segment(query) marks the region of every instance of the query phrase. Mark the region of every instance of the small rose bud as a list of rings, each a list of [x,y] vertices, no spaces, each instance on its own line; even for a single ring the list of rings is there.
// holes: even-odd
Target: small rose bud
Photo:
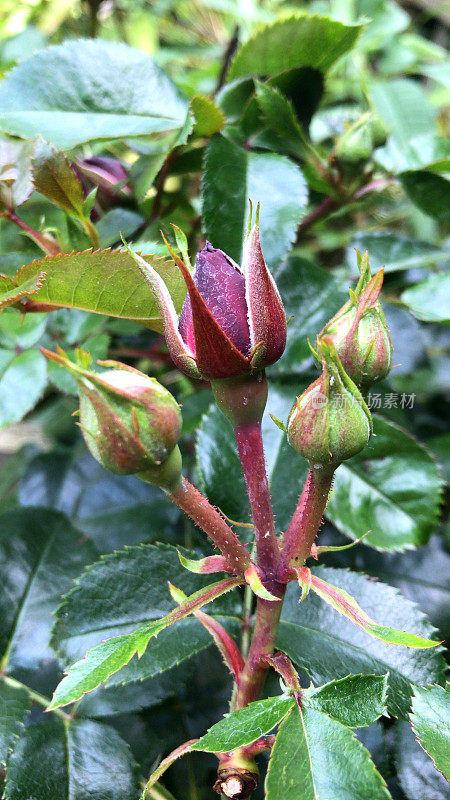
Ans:
[[[322,375],[307,388],[295,403],[288,419],[287,431],[289,441],[293,448],[311,463],[311,467],[316,469],[327,467],[334,469],[343,461],[360,452],[368,442],[372,432],[371,415],[358,389],[345,372],[331,340],[325,337],[318,342],[319,351],[322,363]]]
[[[350,164],[357,164],[368,159],[373,151],[373,141],[370,114],[364,114],[361,118],[347,128],[341,135],[336,142],[335,153],[338,159],[343,162]]]
[[[169,473],[175,478],[179,476],[181,467],[177,445],[181,429],[181,415],[179,405],[170,393],[154,379],[129,366],[112,361],[98,363],[113,368],[102,373],[96,373],[89,370],[90,356],[82,351],[78,351],[79,363],[71,362],[65,353],[59,348],[57,353],[43,350],[45,355],[67,369],[77,381],[80,398],[79,422],[86,443],[93,457],[107,469],[117,474],[137,474],[145,480],[162,486]]]
[[[179,320],[164,284],[154,269],[137,254],[130,251],[150,285],[155,296],[163,321],[168,348],[176,365],[190,376],[218,380],[240,376],[260,370],[279,359],[284,350],[286,341],[286,320],[283,305],[274,281],[267,268],[261,251],[258,220],[246,236],[242,266],[238,265],[222,251],[208,243],[196,257],[194,276],[185,261],[180,259],[168,245],[169,251],[182,272],[187,285],[188,294]]]
[[[343,366],[350,378],[364,391],[373,383],[380,381],[389,373],[392,361],[392,344],[383,311],[378,299],[383,281],[383,269],[372,277],[370,272],[368,252],[362,257],[358,251],[358,264],[361,274],[355,293],[350,289],[350,299],[327,324],[319,334],[319,338],[325,336],[333,342]]]

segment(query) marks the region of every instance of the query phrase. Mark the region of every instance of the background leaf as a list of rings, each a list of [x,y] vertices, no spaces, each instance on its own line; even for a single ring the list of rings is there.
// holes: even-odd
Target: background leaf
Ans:
[[[21,419],[32,409],[43,394],[47,383],[47,368],[45,358],[38,350],[26,350],[18,355],[8,358],[2,369],[0,360],[0,428]]]
[[[432,759],[435,766],[440,771],[450,780],[450,683],[445,689],[440,686],[429,686],[425,688],[415,687],[412,702],[412,712],[410,716],[413,730],[419,742]]]
[[[408,800],[415,800],[419,797],[423,800],[447,800],[448,792],[448,781],[435,768],[431,760],[416,741],[409,723],[405,721],[396,723],[394,731],[395,756],[397,771],[402,789]]]
[[[4,681],[0,679],[0,765],[5,766],[9,753],[12,749],[20,733],[31,706],[31,702],[26,691],[20,688],[9,685]]]
[[[423,320],[429,322],[448,322],[450,318],[449,306],[450,300],[450,273],[439,273],[432,275],[425,280],[405,290],[401,296],[402,301],[408,306],[410,310],[419,320]]]
[[[214,246],[222,249],[237,262],[241,260],[242,240],[249,209],[248,200],[251,199],[254,207],[261,201],[260,224],[261,247],[268,266],[272,268],[287,254],[294,240],[296,228],[304,213],[308,196],[306,184],[300,168],[284,156],[273,153],[248,152],[222,135],[218,135],[211,140],[206,153],[202,195],[202,208],[206,236]]]
[[[0,205],[7,209],[13,209],[23,204],[32,193],[33,187],[31,180],[31,158],[34,147],[32,142],[5,137],[0,137]]]
[[[87,141],[166,133],[178,134],[185,122],[187,114],[187,103],[182,94],[148,55],[120,43],[97,40],[78,40],[51,47],[34,55],[14,68],[0,86],[1,130],[28,138],[35,138],[39,135],[61,148],[70,148]]]

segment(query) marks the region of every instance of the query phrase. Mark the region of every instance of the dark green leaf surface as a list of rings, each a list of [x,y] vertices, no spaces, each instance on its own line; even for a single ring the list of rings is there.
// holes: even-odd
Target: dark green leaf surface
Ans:
[[[397,722],[394,729],[395,743],[395,759],[397,771],[402,789],[408,800],[444,800],[448,800],[448,782],[441,773],[436,770],[431,760],[416,741],[409,722]]]
[[[374,416],[374,435],[361,453],[343,464],[337,470],[331,498],[325,513],[342,532],[354,539],[366,532],[371,531],[364,541],[380,549],[397,550],[426,543],[437,521],[441,482],[436,464],[426,450],[404,430],[380,417]]]
[[[295,702],[292,696],[281,695],[250,703],[247,707],[230,713],[214,726],[194,745],[191,749],[212,752],[227,752],[246,745],[250,744],[271,731],[287,714]]]
[[[148,55],[120,43],[97,40],[78,40],[51,47],[32,56],[11,71],[0,87],[0,128],[6,132],[30,138],[41,136],[58,147],[69,148],[91,140],[110,139],[171,132],[178,134],[185,122],[188,108],[186,100],[170,80]]]
[[[427,267],[449,259],[450,253],[432,244],[394,233],[380,231],[375,233],[359,232],[353,237],[351,246],[347,250],[347,263],[353,271],[355,267],[355,248],[363,252],[368,248],[371,267],[373,273],[384,267],[385,273],[420,267]]]
[[[410,716],[413,730],[419,742],[432,759],[436,768],[442,772],[446,778],[450,781],[450,683],[444,688],[440,686],[414,687],[412,703],[412,712]]]
[[[421,320],[428,322],[448,322],[450,318],[450,272],[434,274],[425,280],[407,289],[402,293],[401,298],[402,302],[406,304],[414,316]]]
[[[252,200],[254,209],[261,202],[260,223],[261,245],[265,259],[269,267],[274,268],[289,250],[294,240],[296,228],[304,213],[308,197],[307,187],[300,168],[284,156],[274,153],[249,152],[221,135],[216,135],[211,141],[207,149],[203,182],[202,209],[206,235],[213,245],[222,249],[238,263],[241,259],[243,235],[249,211],[248,199]]]
[[[268,25],[255,34],[241,47],[232,63],[228,76],[230,80],[248,75],[263,75],[271,76],[299,66],[310,66],[325,72],[339,58],[353,47],[361,30],[361,26],[356,25],[348,26],[329,18],[317,15],[297,14]]]
[[[38,350],[27,350],[12,358],[5,366],[4,370],[0,369],[0,428],[11,423],[21,420],[35,405],[43,394],[47,381],[47,369],[45,357]]]
[[[302,701],[309,707],[324,712],[344,725],[353,728],[368,726],[382,715],[386,710],[388,675],[351,675],[317,688],[306,690]]]
[[[27,692],[20,688],[9,685],[0,679],[0,766],[4,766],[9,753],[12,749],[20,733],[27,715],[31,707],[31,703]]]
[[[429,171],[410,171],[401,173],[400,180],[405,190],[412,201],[421,211],[442,223],[448,223],[450,220],[450,181],[446,178]]]
[[[90,800],[137,800],[139,788],[135,764],[129,748],[113,728],[91,720],[74,720],[67,724],[57,718],[32,725],[23,733],[9,761],[4,796],[5,800]]]
[[[277,639],[277,646],[301,667],[307,670],[316,684],[322,683],[351,674],[371,674],[384,675],[389,672],[389,692],[388,707],[393,715],[405,715],[409,710],[411,682],[422,684],[432,681],[441,682],[444,672],[444,661],[438,648],[414,651],[406,648],[389,646],[369,636],[310,593],[305,601],[298,605],[300,593],[299,588],[289,585]],[[369,614],[378,617],[379,622],[429,638],[435,631],[421,612],[410,602],[401,597],[398,591],[380,582],[375,582],[360,574],[318,566],[313,573],[332,584],[348,591]]]
[[[52,653],[48,645],[53,620],[52,615],[59,604],[61,595],[70,589],[73,578],[79,575],[84,566],[95,558],[96,552],[90,543],[82,540],[80,534],[63,514],[43,509],[20,509],[4,514],[0,521],[0,606],[2,622],[0,634],[0,652],[3,658],[3,667],[11,670],[18,668],[39,668],[44,660],[52,659]]]
[[[33,301],[55,307],[64,306],[134,320],[154,330],[162,330],[162,325],[152,292],[135,262],[128,252],[108,249],[101,251],[87,250],[83,252],[52,256],[32,263],[22,268],[16,277],[20,287],[22,283],[42,272],[46,273],[45,283],[39,291],[33,294]],[[186,288],[180,272],[172,261],[146,255],[145,259],[149,260],[165,281],[176,307],[180,310],[186,294]]]
[[[39,454],[30,464],[19,486],[20,503],[24,506],[43,506],[61,511],[68,515],[79,530],[90,537],[101,552],[109,552],[128,544],[135,544],[139,542],[160,540],[163,532],[168,536],[174,536],[174,524],[178,517],[178,510],[163,497],[158,489],[142,482],[134,476],[119,476],[108,472],[97,463],[85,448],[80,452]]]
[[[153,620],[157,621],[174,609],[167,583],[169,578],[174,585],[181,588],[189,595],[206,585],[206,579],[188,572],[181,566],[176,548],[166,545],[133,547],[106,557],[86,571],[77,582],[76,587],[69,593],[59,611],[51,642],[67,665],[83,656],[87,651],[104,640],[113,637],[123,638]],[[141,659],[134,658],[129,665],[109,681],[109,685],[151,677],[174,666],[210,645],[212,641],[210,635],[196,619],[190,618],[179,622],[175,627],[164,630],[150,644]]]
[[[289,715],[281,724],[272,752],[266,779],[266,800],[318,800],[322,798],[333,800],[389,800],[390,796],[383,779],[376,769],[368,752],[358,740],[352,731],[319,711],[307,708],[300,711],[295,705]]]

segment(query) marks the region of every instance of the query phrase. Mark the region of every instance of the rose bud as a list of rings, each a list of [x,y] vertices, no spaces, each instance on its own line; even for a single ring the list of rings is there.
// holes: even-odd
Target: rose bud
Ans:
[[[181,463],[177,442],[180,434],[182,421],[179,405],[170,393],[154,379],[126,365],[112,361],[98,363],[113,368],[102,373],[89,371],[90,355],[80,350],[76,351],[79,363],[71,362],[65,352],[59,348],[56,353],[42,349],[45,355],[69,371],[77,382],[80,398],[79,423],[86,443],[92,455],[105,468],[117,474],[136,474],[149,482],[163,486],[179,478],[181,471]]]
[[[246,235],[242,267],[238,265],[221,250],[215,248],[209,243],[197,254],[195,271],[192,275],[188,265],[167,245],[187,284],[188,294],[179,321],[166,287],[159,275],[139,256],[131,251],[153,291],[163,320],[167,344],[173,360],[178,367],[193,377],[217,380],[248,374],[261,369],[279,359],[284,350],[286,341],[286,321],[283,305],[274,281],[267,268],[261,251],[257,216],[256,224]],[[183,235],[177,231],[178,240]]]
[[[332,342],[329,338],[325,337],[318,341],[319,352],[322,363],[322,375],[307,388],[297,400],[289,416],[287,428],[288,439],[293,448],[310,462],[312,468],[317,469],[327,467],[334,469],[343,461],[360,452],[369,441],[372,431],[371,415],[359,390],[345,372]]]
[[[127,184],[128,173],[121,160],[108,156],[95,156],[75,162],[74,170],[83,185],[87,197],[92,187],[98,187],[96,198],[103,209],[108,209],[120,202],[121,197],[131,197],[132,193],[130,188]],[[96,217],[96,212],[94,208],[92,212]]]
[[[350,290],[350,299],[327,324],[319,334],[319,338],[325,336],[332,340],[345,370],[352,380],[364,391],[373,383],[380,381],[389,373],[392,361],[392,344],[383,311],[378,299],[383,281],[383,272],[382,268],[373,278],[370,271],[368,252],[363,257],[357,252],[358,264],[361,274],[355,291]]]

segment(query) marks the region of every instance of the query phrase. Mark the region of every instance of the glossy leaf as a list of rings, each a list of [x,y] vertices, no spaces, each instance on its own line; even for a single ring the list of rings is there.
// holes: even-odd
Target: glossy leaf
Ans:
[[[408,196],[417,207],[426,214],[432,217],[441,223],[448,223],[450,220],[450,181],[446,178],[429,171],[410,171],[401,173],[400,180]]]
[[[0,372],[0,428],[11,423],[19,421],[33,408],[43,395],[47,382],[47,370],[45,359],[38,350],[25,350],[7,363],[6,368]]]
[[[5,669],[37,669],[53,657],[48,645],[54,613],[60,601],[60,595],[70,589],[72,581],[82,570],[85,565],[95,559],[96,551],[90,543],[80,539],[80,534],[61,513],[43,509],[20,509],[3,514],[0,521],[0,606],[2,621],[0,636],[1,663]]]
[[[300,168],[284,156],[274,153],[249,152],[220,134],[211,140],[206,153],[202,193],[202,208],[206,235],[213,245],[223,250],[239,264],[242,253],[242,241],[249,209],[248,202],[250,197],[254,206],[261,202],[260,221],[261,247],[268,266],[274,268],[287,254],[293,243],[297,226],[304,213],[308,197],[307,187]]]
[[[410,800],[448,800],[448,781],[441,773],[436,770],[431,760],[418,743],[415,738],[408,721],[396,723],[394,730],[395,754],[395,763],[401,787],[407,799]]]
[[[379,231],[374,233],[360,232],[353,237],[351,246],[347,250],[347,262],[350,268],[354,271],[355,259],[355,248],[363,252],[367,249],[369,250],[371,268],[374,273],[384,266],[385,273],[420,267],[428,267],[449,259],[450,253],[432,244],[390,232]]]
[[[383,779],[374,766],[369,753],[357,739],[352,731],[319,711],[307,708],[301,710],[295,705],[281,725],[272,750],[266,781],[266,800],[318,800],[323,797],[332,800],[389,800],[390,796]]]
[[[83,212],[84,198],[83,187],[64,154],[44,142],[37,144],[33,159],[33,182],[36,189],[65,211],[76,215],[80,217],[84,216]]]
[[[64,307],[75,308],[133,320],[155,330],[163,330],[156,304],[151,290],[132,257],[125,251],[107,249],[103,251],[87,250],[81,253],[74,253],[47,257],[23,267],[15,277],[20,287],[24,283],[40,273],[45,272],[46,279],[41,289],[33,294],[31,305],[42,304],[50,308]],[[163,277],[175,303],[176,308],[180,311],[186,292],[185,284],[178,269],[172,261],[159,257],[148,256],[144,256]]]
[[[430,756],[436,768],[441,771],[446,778],[450,781],[450,683],[444,688],[440,686],[415,687],[412,702],[412,712],[410,716],[413,730],[419,742],[423,748]]]
[[[249,75],[258,75],[271,76],[299,66],[310,66],[325,72],[331,67],[333,63],[353,47],[361,30],[359,25],[345,25],[329,18],[317,15],[297,14],[269,24],[254,34],[238,51],[232,63],[228,76],[229,80]]]
[[[363,542],[381,549],[398,550],[425,543],[437,522],[441,482],[435,462],[425,449],[404,430],[379,416],[374,416],[374,435],[367,446],[360,454],[341,465],[337,470],[332,495],[325,512],[340,531],[355,539],[366,531],[371,531]]]
[[[405,715],[409,710],[411,682],[421,684],[433,681],[440,682],[444,674],[444,663],[439,647],[432,650],[411,650],[401,647],[392,647],[368,636],[359,628],[353,625],[312,593],[299,605],[299,590],[291,584],[288,589],[277,639],[277,646],[299,666],[307,670],[315,683],[319,684],[353,674],[385,675],[389,671],[389,683],[388,708],[393,715]],[[349,592],[368,613],[378,617],[381,623],[403,629],[411,629],[428,639],[435,631],[415,605],[401,596],[398,591],[379,581],[368,580],[366,576],[344,570],[320,567],[314,570],[315,575]]]
[[[89,797],[105,800],[137,800],[139,789],[136,766],[128,746],[114,729],[107,725],[87,719],[72,720],[68,725],[58,718],[29,726],[22,735],[8,763],[4,800],[28,800],[32,797],[36,800],[82,800]]]
[[[28,694],[24,689],[9,685],[4,681],[0,680],[0,766],[5,766],[8,755],[13,748],[19,736],[31,706],[31,702]]]
[[[241,583],[240,578],[227,578],[202,589],[190,596],[175,609],[161,619],[146,624],[132,633],[111,638],[90,649],[82,659],[69,668],[66,676],[56,689],[49,708],[56,708],[78,700],[86,693],[96,688],[129,662],[136,653],[139,659],[144,653],[150,640],[167,627],[183,619],[203,606],[234,588]]]
[[[97,40],[77,40],[50,47],[22,62],[10,72],[0,86],[0,130],[27,138],[35,138],[39,135],[61,148],[71,148],[88,141],[167,133],[178,134],[185,122],[187,114],[187,102],[167,76],[147,54],[120,43]]]
[[[450,321],[450,273],[435,273],[425,280],[407,289],[402,293],[401,298],[402,302],[406,304],[412,314],[420,320],[428,322],[446,322]]]
[[[377,623],[363,610],[349,593],[326,582],[312,574],[311,583],[311,589],[317,593],[320,597],[337,611],[370,635],[388,644],[393,644],[412,648],[425,649],[438,646],[438,642],[433,642],[428,639],[383,625]]]
[[[191,749],[211,752],[227,752],[246,745],[250,744],[271,731],[287,714],[295,702],[294,697],[287,695],[280,695],[251,703],[245,708],[226,714],[224,718],[212,727],[197,743],[193,745]]]
[[[342,724],[352,728],[356,728],[370,725],[386,711],[388,675],[350,675],[337,681],[332,681],[320,687],[308,689],[303,695],[302,700],[309,708],[314,708],[327,714]]]
[[[34,146],[32,142],[5,137],[0,137],[0,208],[14,209],[23,204],[32,193],[33,187],[31,180],[31,158]]]

